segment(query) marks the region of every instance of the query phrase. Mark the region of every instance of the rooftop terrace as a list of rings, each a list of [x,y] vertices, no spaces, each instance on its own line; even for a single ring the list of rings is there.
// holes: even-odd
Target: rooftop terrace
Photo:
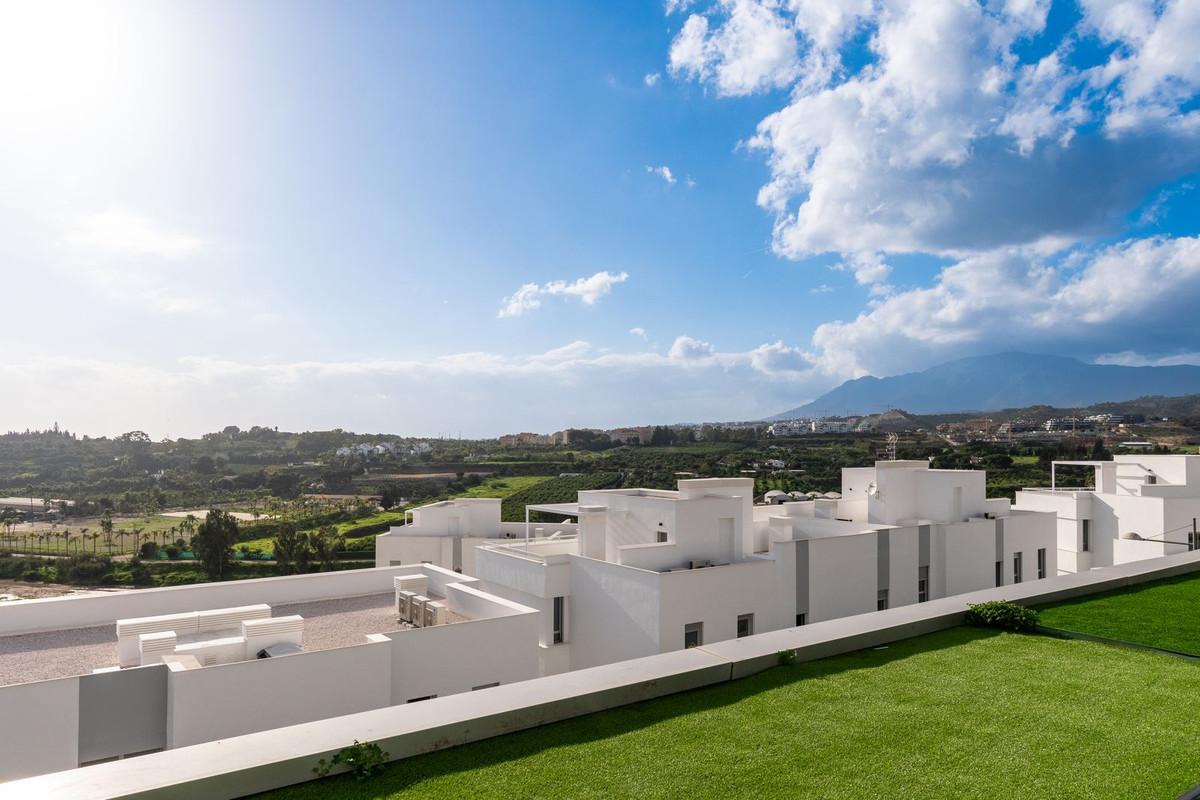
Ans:
[[[361,784],[344,775],[259,796],[264,800],[555,797],[873,797],[884,791],[888,797],[1123,798],[1174,797],[1200,780],[1200,771],[1187,744],[1200,734],[1200,725],[1185,699],[1195,693],[1200,666],[1178,659],[1087,642],[959,628],[877,648],[766,671],[748,678],[395,762],[382,775]]]
[[[115,623],[102,626],[58,630],[40,633],[0,636],[0,686],[90,673],[93,669],[114,666],[117,662]],[[408,627],[398,622],[394,612],[394,594],[389,592],[369,595],[272,606],[272,615],[276,617],[297,614],[305,618],[303,646],[306,651],[324,650],[363,643],[366,634],[393,632]]]

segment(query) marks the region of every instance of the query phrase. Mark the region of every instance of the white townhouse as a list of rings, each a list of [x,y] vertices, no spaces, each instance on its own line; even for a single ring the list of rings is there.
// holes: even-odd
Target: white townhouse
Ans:
[[[1053,512],[1057,517],[1059,568],[1068,573],[1193,550],[1200,546],[1196,523],[1200,515],[1200,455],[1133,455],[1116,455],[1112,461],[1055,461],[1052,466],[1052,488],[1028,488],[1016,493],[1015,508]],[[1056,469],[1061,466],[1091,467],[1094,478],[1092,487],[1059,487]]]
[[[567,516],[577,523],[500,523],[499,502],[451,501],[415,510],[413,525],[397,528],[377,538],[377,565],[425,560],[479,577],[485,590],[540,611],[539,647],[544,675],[971,591],[1057,575],[1056,523],[1053,514],[1013,510],[1006,499],[987,500],[984,471],[930,469],[926,461],[883,461],[870,468],[843,469],[843,497],[754,506],[752,478],[680,479],[677,490],[626,489],[582,491],[574,503],[529,506],[528,511]]]

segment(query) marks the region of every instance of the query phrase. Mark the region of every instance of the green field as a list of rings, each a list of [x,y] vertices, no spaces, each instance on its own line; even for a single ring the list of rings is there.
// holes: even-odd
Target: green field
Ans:
[[[550,479],[549,476],[519,476],[513,477],[491,478],[465,491],[454,495],[454,497],[487,498],[498,498],[503,499]],[[355,536],[357,530],[388,522],[398,523],[404,519],[405,513],[403,508],[396,508],[352,521],[340,523],[337,527],[340,534],[347,537]],[[239,546],[246,546],[267,552],[272,549],[275,537],[271,536],[240,542]]]
[[[1131,587],[1049,606],[1040,609],[1041,625],[1200,655],[1200,575],[1192,574]]]
[[[715,798],[738,797],[837,798],[1172,798],[1200,780],[1200,764],[1190,743],[1200,732],[1190,699],[1200,688],[1200,667],[1191,662],[1093,643],[960,628],[868,651],[768,671],[749,678],[396,762],[381,775],[360,784],[345,775],[262,795],[273,800],[368,800],[419,798]]]

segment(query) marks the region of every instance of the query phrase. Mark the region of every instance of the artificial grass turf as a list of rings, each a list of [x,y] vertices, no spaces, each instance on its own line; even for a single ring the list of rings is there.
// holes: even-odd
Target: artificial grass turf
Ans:
[[[1161,580],[1047,606],[1040,609],[1040,623],[1046,626],[1200,655],[1200,575],[1191,574]]]
[[[872,650],[771,670],[748,678],[396,762],[382,774],[361,783],[343,775],[262,795],[271,800],[398,800],[410,798],[675,798],[775,797],[800,798],[1172,798],[1200,780],[1200,760],[1188,744],[1200,734],[1195,698],[1200,690],[1200,664],[1088,642],[960,628]]]

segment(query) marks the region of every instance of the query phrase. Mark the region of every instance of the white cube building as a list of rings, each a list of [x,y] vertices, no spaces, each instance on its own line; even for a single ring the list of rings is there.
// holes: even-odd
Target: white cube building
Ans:
[[[1116,455],[1112,461],[1059,461],[1052,464],[1052,488],[1029,488],[1016,493],[1015,508],[1054,513],[1057,518],[1057,542],[1060,570],[1073,572],[1188,551],[1200,547],[1196,524],[1200,514],[1200,455],[1160,455]],[[1059,487],[1056,473],[1059,466],[1090,467],[1094,476],[1093,487]]]
[[[752,478],[681,479],[676,490],[625,489],[581,491],[575,503],[530,506],[528,510],[572,517],[578,524],[500,523],[498,503],[490,507],[493,519],[474,523],[476,532],[500,531],[474,550],[474,573],[488,591],[541,611],[540,650],[544,675],[809,623],[1058,574],[1054,514],[1012,510],[1007,499],[986,500],[984,471],[931,469],[925,461],[886,461],[872,467],[843,470],[843,497],[754,506]],[[378,538],[377,563],[386,565],[395,553],[409,554],[403,541],[410,532],[417,547],[453,534],[425,524],[398,528]],[[456,551],[444,545],[429,559],[446,567],[445,554]],[[514,527],[524,532],[519,541],[505,540]]]

